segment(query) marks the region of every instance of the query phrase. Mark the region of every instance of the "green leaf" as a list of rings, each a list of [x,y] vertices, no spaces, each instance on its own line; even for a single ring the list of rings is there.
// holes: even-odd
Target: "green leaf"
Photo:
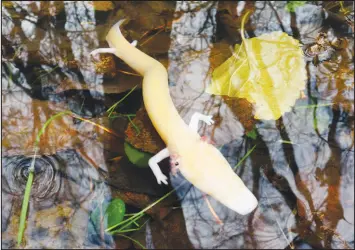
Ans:
[[[253,129],[246,134],[246,136],[254,140],[257,138],[257,134],[255,128],[255,126]]]
[[[130,162],[139,167],[147,167],[149,166],[148,163],[149,160],[153,155],[149,153],[143,152],[135,148],[130,144],[127,142],[125,142],[124,145],[124,149],[127,156]]]
[[[105,201],[96,207],[92,212],[90,216],[91,220],[96,228],[101,228],[101,225],[103,225],[105,230],[108,228],[112,227],[112,225],[115,225],[119,223],[123,220],[125,213],[125,203],[120,199],[114,199],[110,201],[111,202]]]
[[[300,6],[304,5],[307,2],[305,1],[289,1],[286,5],[285,7],[288,12],[295,12],[295,9]]]
[[[186,184],[187,180],[185,180],[181,182],[179,186],[169,192],[162,197],[157,200],[139,212],[134,214],[134,215],[127,219],[105,230],[107,232],[109,232],[115,230],[116,227],[122,225],[117,231],[118,232],[122,231],[122,230],[127,228],[132,224],[133,224],[144,215],[145,212],[150,209],[157,204],[169,196],[185,184]]]
[[[123,220],[125,213],[125,203],[120,199],[113,199],[108,206],[106,210],[105,216],[107,217],[107,227],[105,228],[108,228],[119,223]]]

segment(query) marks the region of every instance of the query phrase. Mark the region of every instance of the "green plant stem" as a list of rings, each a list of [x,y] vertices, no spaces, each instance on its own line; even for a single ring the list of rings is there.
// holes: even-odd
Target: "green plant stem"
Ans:
[[[20,222],[17,240],[18,247],[19,247],[22,241],[23,235],[24,234],[27,211],[30,197],[30,194],[33,181],[34,175],[34,167],[35,163],[36,155],[35,155],[32,161],[31,165],[29,169],[29,174],[28,179],[26,185],[24,197],[22,205],[20,218]]]
[[[110,118],[115,108],[124,100],[135,90],[138,85],[137,85],[134,87],[122,98],[108,109],[107,112],[109,112],[108,118],[109,116]]]
[[[112,118],[125,117],[129,117],[136,116],[136,114],[116,114],[118,115],[113,115],[108,118],[114,119]]]
[[[139,227],[139,224],[136,222],[134,222],[134,225],[138,227]]]
[[[279,140],[279,142],[286,144],[292,144],[295,145],[293,144],[298,145],[290,141],[284,140]]]
[[[61,112],[57,114],[50,117],[45,123],[42,127],[38,134],[37,135],[35,143],[35,146],[36,148],[39,142],[40,138],[45,131],[45,130],[52,121],[58,117],[64,115],[68,114],[69,115],[73,113],[69,111],[64,111],[62,112]]]
[[[50,74],[51,73],[59,67],[59,65],[56,66],[47,72],[47,71],[41,75],[36,78],[31,84],[31,86],[39,79],[40,79],[45,76]]]
[[[129,219],[125,220],[129,223],[125,224],[124,223],[121,227],[116,230],[110,232],[108,232],[112,234],[113,233],[121,233],[126,231],[127,230],[132,230],[130,229],[123,230],[126,228],[130,225],[132,224],[136,224],[136,221],[143,217],[146,214],[139,212],[138,211],[138,216],[131,221]]]
[[[127,227],[135,221],[142,217],[144,212],[145,212],[163,200],[174,192],[184,184],[186,183],[186,180],[185,180],[175,189],[172,190],[159,199],[142,210],[130,218],[123,221],[106,229],[105,231],[108,232],[120,225],[125,224],[124,226],[123,226],[119,229],[121,230]],[[124,223],[128,223],[126,224]]]
[[[136,231],[140,230],[149,220],[148,218],[142,225],[137,227],[137,228],[132,229],[120,230],[121,229],[115,230],[110,232],[110,234],[120,233],[124,233]]]
[[[139,135],[140,133],[140,132],[139,128],[135,125],[130,117],[131,116],[127,116],[127,117],[129,120],[129,121],[132,125],[136,131],[136,135]]]
[[[235,166],[233,169],[233,170],[237,170],[235,169],[240,166],[245,159],[251,154],[257,145],[257,144],[253,146],[243,157]]]
[[[50,123],[53,120],[62,115],[69,114],[72,112],[67,111],[63,111],[49,118],[43,126],[37,135],[35,142],[35,152],[31,165],[29,169],[29,174],[26,185],[24,197],[21,210],[20,221],[18,233],[17,242],[18,246],[20,246],[22,242],[22,239],[24,234],[26,218],[28,207],[30,196],[33,180],[34,178],[35,162],[37,151],[38,144],[41,136],[44,132],[46,128]]]
[[[34,144],[35,150],[35,154],[33,158],[33,160],[29,169],[29,174],[26,185],[24,197],[21,210],[19,229],[18,233],[17,242],[18,246],[20,246],[22,242],[22,239],[24,234],[26,218],[28,207],[30,195],[31,190],[34,177],[34,172],[35,160],[38,148],[38,145],[41,137],[45,132],[46,129],[51,122],[55,119],[63,115],[70,115],[86,122],[93,123],[77,116],[70,111],[63,111],[52,116],[47,120],[38,133]],[[104,129],[106,128],[94,123],[97,126]]]

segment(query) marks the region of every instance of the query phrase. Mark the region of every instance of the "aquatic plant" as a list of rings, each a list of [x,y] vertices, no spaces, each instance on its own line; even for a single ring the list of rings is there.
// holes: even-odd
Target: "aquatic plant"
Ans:
[[[146,167],[150,166],[148,164],[149,159],[154,155],[149,153],[141,151],[137,149],[127,142],[125,142],[124,145],[124,149],[127,156],[130,162],[139,167]]]
[[[30,195],[31,190],[34,176],[34,168],[36,156],[36,152],[33,158],[33,160],[29,169],[29,173],[25,189],[25,192],[22,205],[20,217],[20,221],[18,234],[17,241],[18,246],[20,246],[25,228],[26,217],[27,213],[28,206]]]
[[[128,232],[124,229],[130,230],[128,229],[127,229],[130,225],[134,223],[142,217],[143,217],[146,211],[150,209],[157,204],[169,196],[184,184],[187,182],[185,181],[183,181],[177,188],[172,190],[160,198],[156,201],[149,205],[145,208],[141,210],[141,211],[134,214],[129,218],[118,223],[106,229],[105,231],[110,233],[112,234],[117,233]]]
[[[137,221],[142,218],[145,214],[145,212],[169,196],[185,184],[188,182],[185,179],[178,187],[172,190],[145,208],[138,212],[128,216],[130,216],[130,217],[112,226],[107,228],[105,231],[111,234],[114,234],[118,236],[126,238],[131,240],[141,247],[142,249],[146,248],[140,243],[136,240],[128,236],[123,234],[124,233],[140,230],[147,222],[150,219],[146,220],[142,225],[137,224]],[[137,227],[135,228],[131,227],[134,223]]]
[[[285,9],[289,12],[295,12],[295,9],[298,7],[302,6],[307,2],[305,1],[290,1],[286,4]]]
[[[206,90],[207,93],[218,95],[225,95],[232,97],[244,98],[254,105],[254,115],[255,119],[276,120],[284,113],[290,111],[295,102],[300,96],[301,91],[305,89],[305,85],[307,77],[303,52],[298,41],[287,34],[279,31],[264,34],[258,37],[247,39],[244,36],[244,25],[246,18],[250,13],[249,10],[242,18],[241,28],[242,44],[240,45],[236,44],[232,56],[213,71],[211,83]]]
[[[252,130],[247,133],[246,132],[246,136],[254,140],[257,138],[257,134],[255,126],[254,126]]]
[[[125,214],[125,206],[122,200],[118,199],[114,199],[108,204],[104,208],[107,219],[107,223],[106,232],[120,236],[131,240],[142,248],[145,249],[143,245],[136,240],[128,236],[123,234],[124,233],[140,230],[148,220],[140,225],[136,222],[143,217],[146,211],[163,200],[175,191],[174,189],[144,209],[137,213],[131,214],[132,215]],[[34,144],[35,152],[32,160],[26,185],[24,197],[21,210],[20,221],[17,240],[18,247],[21,245],[26,224],[26,218],[30,196],[34,175],[34,168],[38,150],[40,139],[52,121],[64,115],[69,115],[75,118],[92,124],[102,129],[107,132],[119,137],[115,132],[101,125],[84,118],[78,116],[70,111],[63,111],[51,116],[44,124],[38,133]],[[93,221],[97,221],[97,211],[94,211],[91,216]],[[123,220],[124,216],[131,216],[127,219]],[[135,227],[131,227],[134,223]],[[117,228],[120,224],[121,226]]]
[[[251,154],[258,144],[255,145],[249,150],[248,151],[238,163],[234,166],[233,170],[236,170],[243,162],[248,156],[249,158],[250,153]]]
[[[44,124],[38,133],[35,140],[34,145],[34,151],[35,151],[31,165],[28,171],[29,172],[25,189],[24,197],[23,199],[20,218],[19,231],[18,229],[17,245],[19,246],[21,245],[26,224],[26,218],[32,185],[34,177],[35,163],[37,155],[39,142],[41,137],[45,132],[47,128],[53,120],[64,115],[69,115],[77,119],[79,119],[85,122],[88,122],[116,136],[120,136],[113,131],[99,124],[93,122],[84,118],[78,116],[70,111],[62,111],[50,117]]]
[[[116,107],[121,103],[135,90],[138,85],[137,85],[131,89],[126,95],[117,102],[110,107],[107,111],[109,113],[108,116],[108,117],[114,119],[112,118],[121,117],[127,117],[129,121],[135,129],[137,134],[137,136],[140,132],[139,128],[135,125],[131,118],[133,116],[135,116],[135,114],[119,114],[113,115],[113,113]]]
[[[38,149],[38,145],[40,140],[40,138],[49,124],[56,118],[70,113],[69,111],[63,111],[49,118],[42,127],[36,137],[35,144],[34,142],[35,153],[32,160],[31,165],[28,171],[28,177],[26,185],[24,197],[21,210],[19,229],[18,234],[17,241],[18,247],[21,244],[25,228],[26,217],[27,213],[29,200],[34,176],[35,164],[36,157]]]
[[[126,209],[124,201],[120,199],[116,198],[109,201],[105,201],[97,206],[90,214],[90,219],[95,227],[96,229],[105,230],[123,221],[124,217],[129,216],[136,215],[134,214],[126,214]],[[123,230],[119,230],[114,233],[118,236],[126,238],[132,241],[138,245],[143,249],[146,249],[140,242],[124,234],[124,233],[136,231],[140,230],[144,226],[148,220],[146,220],[143,224],[139,225],[139,224],[135,222],[128,228]],[[133,224],[136,226],[134,228]]]
[[[110,107],[107,111],[109,113],[108,116],[110,118],[112,118],[113,115],[112,114],[117,106],[121,103],[136,89],[138,85],[137,85],[131,89],[126,95],[117,102]]]

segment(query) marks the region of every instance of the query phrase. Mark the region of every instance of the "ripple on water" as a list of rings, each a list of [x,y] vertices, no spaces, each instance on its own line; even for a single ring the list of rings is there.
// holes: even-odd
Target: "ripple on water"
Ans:
[[[60,187],[61,177],[58,173],[58,163],[53,156],[46,156],[38,157],[35,158],[34,171],[34,178],[31,193],[31,197],[38,201],[49,199],[58,192]],[[15,196],[22,196],[25,190],[27,180],[29,173],[29,169],[34,158],[27,156],[16,156],[12,157],[7,157],[3,158],[3,163],[2,180],[4,183],[2,191]]]
[[[104,181],[100,179],[97,169],[84,160],[75,150],[58,151],[55,155],[44,155],[35,157],[34,175],[24,237],[26,241],[26,248],[69,248],[97,247],[112,248],[114,243],[111,235],[107,235],[107,241],[103,242],[99,241],[94,242],[88,234],[99,234],[98,229],[88,232],[89,217],[90,211],[94,208],[96,203],[100,204],[105,199],[110,199],[111,195],[109,189]],[[9,248],[16,247],[17,236],[21,207],[31,164],[34,156],[7,156],[2,158],[2,210],[6,211],[2,215],[2,247]]]

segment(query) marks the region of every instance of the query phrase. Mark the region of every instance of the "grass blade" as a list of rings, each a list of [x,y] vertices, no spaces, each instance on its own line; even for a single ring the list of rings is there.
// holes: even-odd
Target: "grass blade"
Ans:
[[[137,227],[137,228],[122,230],[120,229],[109,232],[110,234],[121,233],[131,232],[140,230],[150,219],[150,218],[146,220],[142,225]]]
[[[55,119],[63,115],[69,115],[85,122],[88,122],[96,126],[97,126],[105,131],[115,135],[118,136],[117,134],[101,125],[75,115],[75,114],[70,111],[62,111],[57,114],[52,116],[47,120],[38,133],[34,144],[35,148],[35,154],[33,160],[29,169],[29,174],[26,185],[25,192],[21,209],[20,221],[18,234],[17,241],[18,247],[21,245],[23,236],[24,234],[26,218],[31,191],[34,175],[34,170],[35,162],[38,146],[38,144],[42,135],[44,134],[46,129],[51,122]]]
[[[174,192],[184,184],[186,183],[186,180],[185,180],[175,189],[172,190],[156,201],[151,204],[145,208],[128,219],[124,220],[117,224],[112,226],[111,227],[106,229],[105,231],[108,232],[120,225],[125,224],[125,225],[119,229],[121,229],[121,230],[127,227],[135,221],[139,219],[143,214],[145,212],[163,200]],[[124,223],[128,223],[126,224]]]
[[[31,165],[29,169],[29,174],[28,179],[26,185],[24,197],[21,210],[20,218],[20,222],[17,240],[18,248],[21,244],[25,228],[25,225],[27,212],[30,196],[32,186],[34,175],[34,169],[36,157],[36,153],[35,152]]]
[[[21,209],[20,221],[18,234],[17,241],[18,246],[20,246],[22,242],[23,234],[24,234],[26,218],[30,196],[33,181],[34,175],[34,169],[37,150],[37,148],[41,135],[44,134],[45,130],[50,123],[52,121],[56,118],[62,115],[70,113],[72,113],[68,111],[63,111],[49,118],[42,127],[37,135],[35,142],[35,154],[33,160],[29,169],[29,174],[26,185],[25,192]]]
[[[35,142],[35,144],[36,148],[38,144],[41,136],[42,136],[43,133],[44,135],[45,130],[52,121],[58,117],[66,114],[71,114],[71,112],[69,111],[64,111],[59,113],[55,115],[54,115],[48,119],[42,127],[41,129],[37,135]]]
[[[251,154],[257,145],[257,144],[253,146],[254,147],[250,149],[243,157],[235,166],[233,169],[233,170],[237,170],[235,169],[240,166],[245,159]]]
[[[123,137],[119,135],[112,130],[105,127],[101,125],[84,118],[77,116],[71,113],[68,115],[70,115],[75,118],[81,120],[85,122],[87,122],[96,126],[111,134],[115,135],[115,136],[120,138]]]
[[[283,140],[279,139],[281,140],[277,140],[282,143],[287,144],[297,145],[297,144],[290,141],[284,140]]]
[[[130,117],[131,116],[127,116],[129,120],[129,121],[132,125],[136,131],[136,135],[139,135],[140,134],[140,130],[139,129],[134,123]]]
[[[138,85],[137,85],[131,89],[126,95],[117,102],[110,107],[107,111],[108,112],[109,112],[108,118],[109,117],[112,115],[112,114],[115,108],[122,102],[135,90]]]

